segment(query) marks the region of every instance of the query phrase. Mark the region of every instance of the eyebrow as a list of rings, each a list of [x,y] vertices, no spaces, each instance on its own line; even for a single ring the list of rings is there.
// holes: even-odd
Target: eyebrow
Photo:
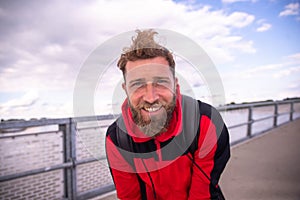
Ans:
[[[163,79],[166,80],[170,80],[170,78],[168,77],[164,77],[156,76],[158,77],[153,77],[154,80],[159,80]]]
[[[129,81],[129,85],[130,84],[137,82],[142,82],[147,80],[144,78],[139,78],[137,79],[136,79]],[[168,77],[155,76],[154,78],[153,76],[153,80],[170,80],[170,78]]]
[[[145,78],[138,78],[140,79],[136,79],[129,81],[129,84],[135,83],[136,82],[145,81]]]

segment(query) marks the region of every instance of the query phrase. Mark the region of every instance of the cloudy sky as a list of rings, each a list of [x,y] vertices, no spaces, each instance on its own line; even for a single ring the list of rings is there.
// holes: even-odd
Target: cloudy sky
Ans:
[[[269,99],[280,100],[289,97],[300,97],[300,0],[198,0],[185,1],[155,0],[144,1],[104,0],[42,1],[0,0],[0,119],[19,118],[64,117],[73,116],[73,93],[77,77],[84,62],[97,47],[106,41],[119,34],[137,29],[154,28],[171,30],[182,34],[191,39],[201,46],[213,61],[221,77],[224,87],[226,103],[265,100]],[[97,106],[96,113],[103,114],[111,112],[112,96],[108,97],[104,90],[112,91],[114,88],[99,86],[97,102],[102,102]],[[112,65],[110,75],[111,81],[115,84],[121,80],[121,74]],[[205,95],[198,92],[197,97],[205,99]],[[191,86],[197,92],[197,83]],[[106,98],[101,101],[104,93]]]

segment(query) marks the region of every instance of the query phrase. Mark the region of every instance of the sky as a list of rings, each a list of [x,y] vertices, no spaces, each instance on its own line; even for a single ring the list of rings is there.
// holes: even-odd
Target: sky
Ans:
[[[74,89],[80,71],[83,65],[93,51],[106,41],[120,34],[137,29],[153,28],[170,30],[183,35],[197,43],[207,54],[213,62],[219,74],[224,87],[225,103],[236,103],[267,100],[281,100],[287,98],[300,97],[300,0],[198,0],[183,1],[157,0],[146,1],[102,0],[45,1],[29,0],[25,1],[17,0],[0,0],[0,119],[22,118],[26,119],[37,118],[57,118],[74,116],[73,107],[73,100]],[[111,63],[106,72],[107,79],[101,79],[95,93],[95,114],[107,114],[112,112],[114,104],[119,107],[121,102],[115,104],[112,91],[119,87],[122,80],[121,72],[117,70],[115,64]],[[204,101],[209,99],[209,92],[200,89],[206,85],[196,81],[190,85],[197,98]],[[184,70],[178,74],[188,80],[189,74],[184,74]]]

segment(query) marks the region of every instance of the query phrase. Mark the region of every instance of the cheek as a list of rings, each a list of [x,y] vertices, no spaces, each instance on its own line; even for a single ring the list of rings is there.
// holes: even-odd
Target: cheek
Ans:
[[[142,99],[142,96],[138,94],[134,94],[136,93],[132,94],[129,96],[128,94],[128,99],[133,107],[137,107],[137,105],[139,105]]]
[[[160,95],[161,99],[167,103],[168,103],[172,102],[174,97],[176,94],[173,92],[169,90],[170,91],[165,91],[167,92],[163,93]]]
[[[172,102],[175,95],[175,91],[173,91],[169,89],[164,89],[166,90],[160,90],[160,91],[156,93],[159,97],[159,101],[164,104],[168,104]],[[133,107],[137,107],[140,104],[144,103],[143,98],[143,92],[139,92],[138,91],[131,93],[127,93],[127,96],[130,102]]]

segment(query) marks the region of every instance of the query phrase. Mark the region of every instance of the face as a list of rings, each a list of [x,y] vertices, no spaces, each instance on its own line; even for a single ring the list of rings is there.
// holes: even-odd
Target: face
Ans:
[[[149,136],[154,136],[164,131],[171,119],[176,100],[176,91],[177,79],[175,79],[172,71],[170,68],[166,59],[162,57],[156,57],[156,58],[133,61],[128,61],[126,66],[125,83],[123,84],[123,88],[126,92],[134,121],[145,134]]]

